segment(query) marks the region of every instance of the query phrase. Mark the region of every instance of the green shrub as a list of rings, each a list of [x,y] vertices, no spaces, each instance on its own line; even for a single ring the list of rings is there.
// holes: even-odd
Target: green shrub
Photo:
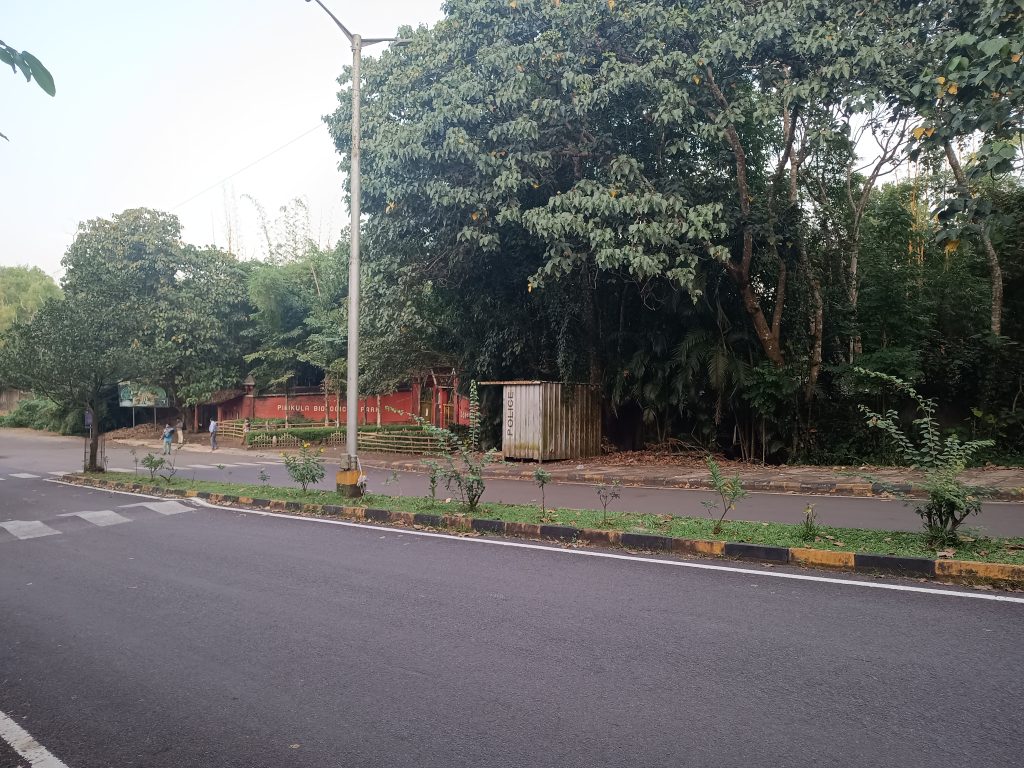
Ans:
[[[936,404],[934,400],[923,397],[912,387],[901,379],[872,371],[856,369],[858,373],[885,383],[914,402],[919,415],[913,422],[913,430],[905,429],[899,422],[899,413],[891,409],[880,415],[863,405],[859,406],[870,428],[880,430],[888,436],[903,459],[926,474],[922,486],[928,494],[926,502],[916,504],[915,511],[921,517],[930,542],[936,546],[958,542],[958,529],[967,517],[980,512],[981,505],[978,492],[961,481],[960,476],[973,456],[982,450],[995,445],[993,440],[962,441],[955,433],[942,438],[940,426],[935,416]],[[905,499],[907,495],[894,491]]]
[[[323,449],[313,449],[307,442],[302,448],[298,454],[283,454],[284,463],[290,477],[301,486],[303,491],[307,490],[307,485],[316,484],[325,477],[325,468],[322,456]]]
[[[603,483],[597,486],[595,490],[600,502],[602,506],[602,526],[608,526],[608,521],[607,517],[608,511],[608,507],[611,501],[619,499],[621,496],[620,488],[621,482],[616,480],[609,484]]]
[[[462,439],[451,430],[432,425],[422,418],[414,416],[421,430],[419,434],[425,434],[437,439],[442,453],[440,462],[429,460],[424,462],[430,470],[432,493],[436,493],[436,479],[443,479],[447,488],[457,492],[464,506],[471,512],[476,509],[486,487],[483,472],[488,465],[499,461],[497,452],[493,449],[481,454],[473,450],[473,440],[478,438],[478,429],[471,428],[468,440]],[[471,386],[470,400],[471,420],[473,412],[479,409],[475,381]]]
[[[722,474],[719,465],[712,456],[708,455],[705,460],[711,476],[712,485],[721,502],[707,501],[701,502],[714,520],[713,535],[721,533],[724,519],[730,511],[735,510],[737,503],[748,495],[738,475],[728,479]],[[715,518],[719,506],[722,513]]]
[[[151,453],[142,459],[141,463],[150,473],[150,480],[154,482],[156,473],[165,466],[166,461],[163,457],[159,457]]]
[[[20,401],[7,416],[0,416],[0,427],[25,428],[55,432],[66,435],[79,435],[84,433],[84,423],[83,410],[77,407],[66,409],[45,398],[38,397]]]
[[[539,487],[542,498],[542,515],[547,513],[546,512],[545,486],[551,481],[552,477],[550,473],[542,468],[536,468],[533,474],[534,483]]]

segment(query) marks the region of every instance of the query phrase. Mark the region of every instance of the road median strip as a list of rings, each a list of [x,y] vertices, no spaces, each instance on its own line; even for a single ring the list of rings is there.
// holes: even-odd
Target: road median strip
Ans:
[[[339,518],[388,525],[446,530],[467,534],[484,534],[556,541],[564,543],[620,547],[631,550],[671,553],[689,557],[716,557],[759,562],[899,575],[959,582],[1024,586],[1024,563],[982,562],[941,558],[937,559],[865,552],[691,538],[643,532],[587,528],[561,524],[533,523],[489,517],[406,511],[376,507],[304,502],[176,487],[155,482],[149,483],[75,474],[62,477],[63,482],[103,489],[139,492],[181,498],[199,498],[214,504],[300,515]]]
[[[841,473],[833,479],[786,479],[742,478],[743,487],[749,491],[766,493],[833,496],[874,497],[888,498],[899,493],[910,498],[927,498],[927,490],[911,483],[856,479],[856,475]],[[555,482],[594,484],[618,482],[625,486],[648,487],[689,490],[714,490],[714,485],[708,478],[694,476],[658,474],[656,467],[653,472],[644,472],[642,468],[627,470],[621,468],[576,470],[553,466],[550,470]],[[493,464],[483,474],[488,479],[533,481],[533,471],[523,471],[514,464]],[[369,459],[363,462],[365,467],[386,470],[398,470],[423,474],[428,472],[421,461]],[[985,500],[1016,502],[1024,500],[1024,487],[982,485]]]

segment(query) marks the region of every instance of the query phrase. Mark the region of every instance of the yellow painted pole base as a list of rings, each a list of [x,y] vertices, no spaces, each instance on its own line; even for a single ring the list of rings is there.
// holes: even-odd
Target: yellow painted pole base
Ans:
[[[336,489],[339,494],[348,498],[357,498],[363,496],[363,490],[359,482],[361,474],[359,470],[340,470],[336,472]]]

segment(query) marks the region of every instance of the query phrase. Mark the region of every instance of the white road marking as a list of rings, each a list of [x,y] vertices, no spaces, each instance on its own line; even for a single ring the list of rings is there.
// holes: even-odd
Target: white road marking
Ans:
[[[11,477],[22,479],[37,479],[40,477],[34,474],[28,473],[12,473]]]
[[[16,520],[12,521],[0,522],[0,526],[19,539],[29,539],[60,534],[60,531],[52,528],[39,521],[23,521]]]
[[[69,767],[41,745],[26,731],[12,719],[4,713],[0,711],[0,737],[9,745],[23,758],[27,760],[32,768],[67,768]]]
[[[212,469],[216,469],[216,466],[210,465],[196,464],[198,465],[189,465],[185,468],[194,469],[203,469],[207,470]]]
[[[99,511],[88,511],[65,513],[57,516],[62,517],[79,517],[97,526],[107,526],[130,522],[130,519],[110,510],[101,510]]]
[[[772,571],[766,571],[685,560],[668,560],[587,550],[546,546],[523,542],[477,537],[468,537],[403,528],[395,528],[353,522],[304,517],[252,509],[242,509],[217,505],[198,498],[195,501],[204,507],[237,513],[243,511],[248,514],[279,518],[299,522],[333,525],[371,530],[390,530],[397,534],[447,539],[458,542],[538,550],[561,555],[573,555],[635,562],[645,564],[669,566],[742,574],[746,576],[755,576],[832,584],[844,586],[955,597],[1024,604],[1024,598],[1007,595],[966,592],[954,589],[941,589],[828,577]],[[133,492],[108,490],[107,492],[146,498],[161,498]],[[59,480],[48,480],[47,482],[79,487]]]
[[[259,465],[258,463],[250,462],[244,462],[229,466],[246,467],[254,467]],[[228,466],[230,465],[225,465]]]
[[[63,471],[49,471],[47,474],[54,476],[62,476],[66,474],[70,474],[69,472]]]
[[[163,515],[173,515],[188,511],[192,511],[193,508],[177,501],[169,500],[158,502],[144,502],[136,504],[124,505],[121,508],[143,507],[159,513]]]

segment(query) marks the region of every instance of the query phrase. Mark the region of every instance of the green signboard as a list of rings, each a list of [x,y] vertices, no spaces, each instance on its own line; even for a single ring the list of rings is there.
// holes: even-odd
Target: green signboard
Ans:
[[[165,390],[159,387],[135,382],[119,382],[119,395],[120,407],[168,408],[170,404]]]

